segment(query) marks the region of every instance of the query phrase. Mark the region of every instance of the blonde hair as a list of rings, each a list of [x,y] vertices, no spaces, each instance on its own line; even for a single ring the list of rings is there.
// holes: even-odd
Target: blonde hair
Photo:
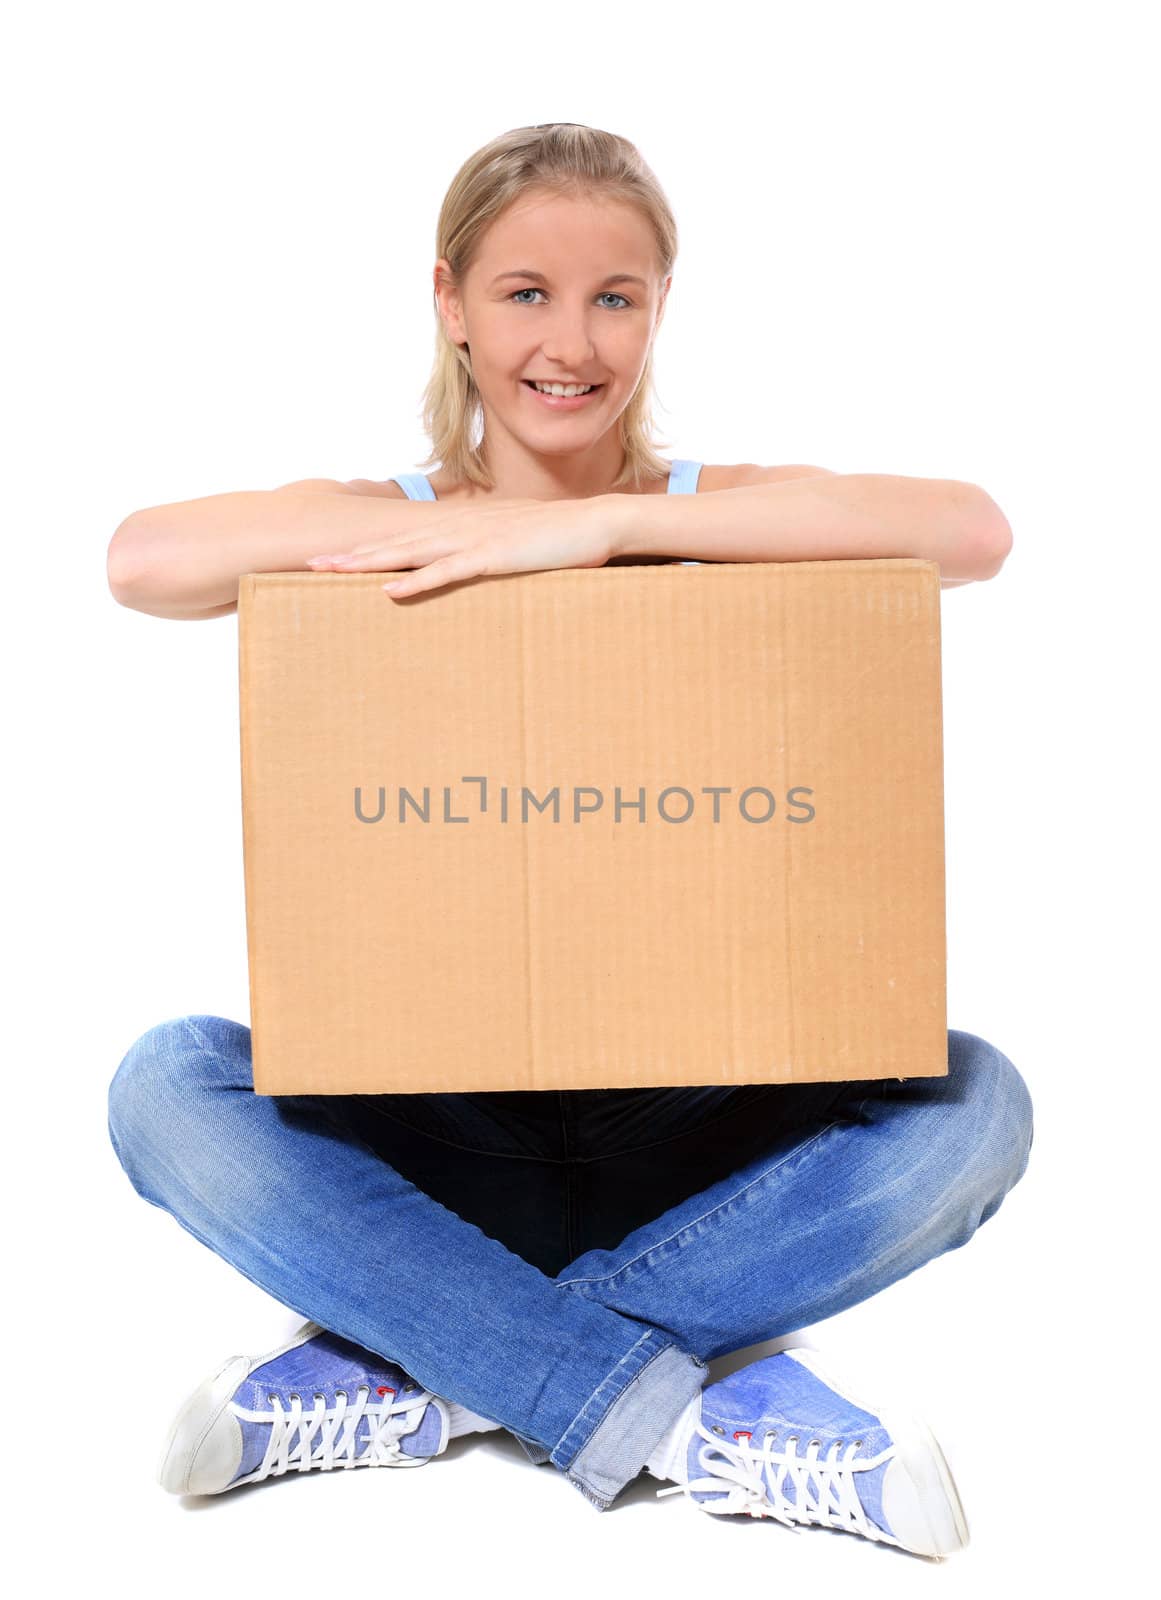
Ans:
[[[477,255],[484,232],[509,205],[530,189],[557,195],[594,196],[634,204],[653,232],[661,283],[672,270],[677,254],[677,224],[657,179],[631,141],[612,133],[568,122],[518,128],[498,136],[469,157],[452,180],[440,210],[436,233],[437,259],[445,257],[459,283]],[[436,318],[436,358],[424,393],[423,426],[434,448],[422,466],[442,465],[457,483],[465,479],[488,491],[495,485],[481,457],[484,411],[467,350],[448,337],[433,289]],[[652,439],[653,353],[651,344],[637,388],[617,421],[625,462],[610,492],[668,473],[670,463],[654,451]]]

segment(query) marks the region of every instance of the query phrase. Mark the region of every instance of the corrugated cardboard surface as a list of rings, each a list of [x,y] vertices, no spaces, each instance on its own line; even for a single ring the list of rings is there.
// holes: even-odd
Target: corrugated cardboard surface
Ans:
[[[947,1070],[939,573],[935,562],[894,560],[624,566],[493,576],[396,602],[381,590],[384,574],[277,573],[245,575],[239,593],[242,793],[254,1085],[259,1094],[428,1092],[726,1084],[944,1075]]]

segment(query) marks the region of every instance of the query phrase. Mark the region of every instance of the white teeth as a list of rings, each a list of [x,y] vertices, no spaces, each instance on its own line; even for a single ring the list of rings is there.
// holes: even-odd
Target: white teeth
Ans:
[[[564,396],[568,397],[588,393],[595,385],[573,385],[547,384],[534,381],[533,386],[540,392],[557,396]]]

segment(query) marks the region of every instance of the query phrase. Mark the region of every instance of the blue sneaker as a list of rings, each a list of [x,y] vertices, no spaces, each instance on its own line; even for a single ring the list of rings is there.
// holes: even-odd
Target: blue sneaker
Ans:
[[[445,1450],[449,1436],[449,1403],[422,1388],[403,1369],[309,1321],[285,1344],[258,1357],[235,1356],[198,1387],[173,1420],[157,1474],[158,1483],[171,1493],[207,1495],[294,1471],[371,1466],[417,1467]]]
[[[754,1362],[701,1390],[701,1419],[691,1433],[686,1458],[686,1482],[657,1491],[658,1497],[685,1492],[706,1512],[771,1517],[800,1532],[807,1523],[848,1531],[925,1556],[943,1556],[967,1547],[969,1536],[964,1511],[944,1455],[928,1427],[917,1418],[856,1396],[848,1383],[838,1380],[815,1349],[785,1350]]]

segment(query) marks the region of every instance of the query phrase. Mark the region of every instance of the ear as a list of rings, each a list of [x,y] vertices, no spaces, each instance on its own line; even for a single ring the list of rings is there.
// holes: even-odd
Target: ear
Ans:
[[[433,283],[440,314],[449,338],[456,344],[466,344],[466,331],[463,320],[461,294],[447,259],[442,257],[436,262],[433,272]]]

